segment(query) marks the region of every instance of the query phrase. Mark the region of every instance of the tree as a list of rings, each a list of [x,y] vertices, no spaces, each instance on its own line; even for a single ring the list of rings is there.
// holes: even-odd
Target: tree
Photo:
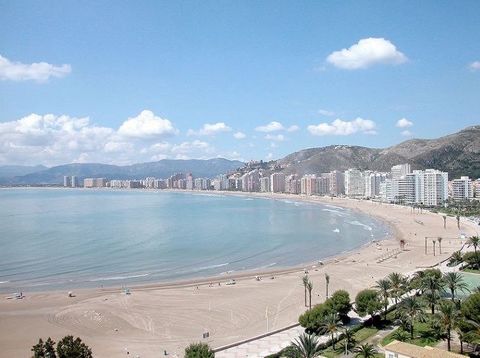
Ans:
[[[58,358],[92,358],[92,352],[90,348],[85,344],[78,337],[74,339],[74,337],[70,335],[63,337],[58,343],[56,349]]]
[[[458,215],[456,215],[457,224],[457,228],[460,229],[460,216]]]
[[[303,334],[292,342],[292,345],[299,356],[303,358],[314,358],[320,356],[322,349],[317,337],[313,335]]]
[[[330,298],[329,297],[329,290],[330,276],[326,273],[325,273],[326,289],[326,299]]]
[[[445,215],[443,215],[444,227],[445,230],[446,228],[446,222],[447,216]]]
[[[340,329],[341,323],[339,318],[337,314],[336,313],[332,313],[327,316],[322,323],[320,327],[320,332],[325,334],[325,333],[330,335],[331,339],[332,345],[333,350],[335,350],[335,333]]]
[[[345,328],[342,333],[343,333],[343,338],[344,340],[343,345],[343,349],[345,353],[345,355],[348,355],[348,352],[356,345],[356,341],[354,332],[349,328]]]
[[[450,290],[451,296],[451,300],[454,301],[455,299],[455,294],[458,290],[463,291],[469,290],[468,289],[468,285],[464,282],[463,277],[462,275],[457,272],[449,272],[444,275],[444,279],[446,287]]]
[[[406,292],[407,288],[407,279],[401,274],[396,272],[392,272],[388,277],[389,282],[390,280],[391,290],[391,296],[394,300],[395,301],[395,305],[397,305],[398,301],[399,298]]]
[[[33,346],[31,350],[33,353],[33,358],[45,358],[45,352],[44,343],[42,339],[40,338],[37,344]]]
[[[439,250],[439,254],[442,254],[441,248],[441,244],[443,239],[442,237],[438,237]]]
[[[366,343],[359,346],[354,349],[355,357],[368,358],[374,358],[377,353],[377,351],[372,344]]]
[[[426,300],[431,308],[431,313],[435,315],[435,307],[440,299],[440,293],[443,289],[446,283],[442,280],[441,271],[439,276],[436,271],[430,271],[421,281],[421,287],[424,294]]]
[[[380,310],[382,306],[379,300],[377,291],[369,289],[366,289],[359,292],[356,296],[355,301],[356,311],[360,316],[373,315]]]
[[[469,236],[467,243],[469,248],[470,247],[474,247],[475,257],[477,260],[477,267],[480,267],[480,259],[478,255],[477,257],[477,249],[480,245],[480,237],[478,236],[471,236],[470,238]]]
[[[305,328],[308,333],[317,332],[319,329],[325,317],[333,312],[331,307],[324,303],[322,304],[317,304],[311,309],[300,315],[299,320],[300,325]]]
[[[381,279],[376,282],[376,287],[380,296],[382,299],[384,310],[384,320],[386,321],[387,319],[388,301],[390,294],[391,284],[389,280],[387,279]]]
[[[308,275],[304,275],[302,279],[302,282],[304,286],[304,304],[306,308],[307,306],[307,285],[309,281]]]
[[[344,290],[336,290],[333,294],[329,299],[325,301],[326,305],[331,308],[332,311],[338,314],[340,318],[344,323],[348,322],[349,318],[348,319],[348,314],[352,308],[350,301],[350,297],[348,292]]]
[[[410,331],[410,337],[413,341],[414,337],[414,323],[416,320],[421,321],[424,319],[424,312],[422,307],[416,296],[412,296],[406,298],[402,303],[399,310],[401,315],[402,315],[404,320],[408,322],[408,324]]]
[[[463,260],[463,256],[461,252],[459,251],[455,251],[451,256],[449,262],[449,266],[454,266],[462,262]]]
[[[474,253],[476,252],[468,252],[463,255],[463,260],[469,267],[474,268],[480,268],[480,252]]]
[[[193,343],[186,347],[185,350],[185,358],[214,358],[215,355],[213,351],[209,346],[208,344],[204,343]]]
[[[48,337],[44,344],[45,352],[45,358],[56,358],[55,347],[55,342],[49,337]]]
[[[312,296],[313,284],[310,280],[307,284],[307,288],[309,295],[309,307],[310,311],[312,307],[312,299],[311,301]]]
[[[452,329],[456,326],[457,322],[459,319],[460,315],[454,303],[450,301],[444,301],[440,303],[438,315],[439,315],[440,322],[446,334],[447,343],[448,351],[452,350],[451,349],[451,333]]]

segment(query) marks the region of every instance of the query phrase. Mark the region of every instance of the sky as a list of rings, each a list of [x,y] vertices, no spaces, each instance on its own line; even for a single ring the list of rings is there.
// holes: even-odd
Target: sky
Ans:
[[[74,162],[97,162],[123,165],[169,158],[176,159],[221,157],[246,161],[276,159],[305,148],[342,144],[384,148],[412,138],[436,138],[480,123],[480,1],[474,1],[196,1],[0,1],[0,164],[31,165],[41,164],[50,166]]]

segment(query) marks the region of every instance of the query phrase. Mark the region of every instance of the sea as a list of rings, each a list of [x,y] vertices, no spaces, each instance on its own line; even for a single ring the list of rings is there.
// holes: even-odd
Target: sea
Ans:
[[[384,222],[359,212],[330,205],[303,202],[293,199],[277,199],[217,194],[144,190],[21,188],[0,188],[0,292],[23,292],[105,287],[125,287],[137,284],[160,283],[219,275],[227,276],[247,270],[276,270],[316,262],[391,236],[391,230]]]

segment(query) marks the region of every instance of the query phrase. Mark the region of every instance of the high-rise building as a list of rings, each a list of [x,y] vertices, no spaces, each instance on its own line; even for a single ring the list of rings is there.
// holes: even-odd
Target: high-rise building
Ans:
[[[406,175],[411,173],[411,168],[410,164],[406,163],[407,164],[402,164],[393,166],[391,169],[392,179],[400,179],[401,177],[405,177]]]
[[[459,179],[454,179],[452,182],[452,196],[455,201],[460,201],[469,200],[473,199],[474,194],[473,189],[473,184],[471,179],[467,176],[463,176]]]
[[[330,194],[330,174],[328,173],[323,173],[322,176],[318,177],[316,182],[317,186],[316,193],[320,195],[326,195]]]
[[[415,181],[419,188],[416,188],[417,198],[417,202],[427,206],[438,206],[443,204],[448,197],[448,173],[432,169],[427,169],[424,171],[414,171],[413,173],[418,177]]]
[[[260,191],[263,192],[269,192],[270,190],[270,179],[267,175],[266,177],[261,177],[260,180]]]
[[[363,197],[365,193],[365,185],[364,181],[363,174],[360,170],[351,168],[345,171],[345,195],[352,197]]]
[[[78,183],[78,178],[75,176],[71,176],[71,187],[74,188],[78,187],[79,186]]]
[[[194,188],[194,179],[192,173],[188,173],[186,177],[186,189],[189,190],[193,190]],[[218,190],[220,190],[219,188]]]
[[[336,170],[333,171],[329,173],[330,177],[329,182],[330,186],[330,190],[329,190],[331,195],[338,196],[343,195],[345,192],[344,173]]]
[[[281,173],[272,173],[270,177],[270,191],[275,193],[278,192],[285,192],[285,174]]]
[[[475,189],[474,190],[474,194],[476,198],[480,198],[480,179],[477,179],[473,184]]]
[[[106,187],[107,180],[104,178],[85,178],[84,181],[84,187],[87,188],[95,188]]]
[[[301,194],[303,194],[309,196],[313,195],[317,193],[317,179],[316,175],[312,174],[308,174],[310,175],[304,175],[301,179]]]
[[[285,191],[286,193],[295,194],[299,194],[301,191],[301,183],[300,179],[297,179],[296,175],[292,174],[292,175],[287,176],[285,180]]]
[[[65,187],[69,187],[71,186],[71,182],[70,179],[72,179],[68,176],[64,176],[63,179],[63,186]]]

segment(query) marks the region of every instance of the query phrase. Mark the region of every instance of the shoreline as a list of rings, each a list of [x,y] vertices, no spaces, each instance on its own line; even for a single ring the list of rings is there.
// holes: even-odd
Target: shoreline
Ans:
[[[332,293],[339,289],[347,290],[352,300],[360,290],[374,286],[376,281],[392,272],[408,273],[423,267],[431,266],[448,258],[452,252],[460,248],[465,240],[458,239],[460,231],[472,236],[478,228],[471,223],[463,220],[458,231],[455,218],[447,218],[447,229],[443,228],[442,216],[430,212],[412,213],[410,208],[364,201],[286,195],[276,195],[274,199],[318,202],[358,211],[386,222],[395,229],[391,238],[354,249],[323,260],[324,264],[312,269],[307,265],[300,265],[276,274],[267,269],[261,282],[254,279],[256,272],[242,272],[235,285],[208,286],[212,278],[171,283],[133,286],[131,295],[125,295],[119,288],[81,289],[74,291],[76,297],[68,298],[65,291],[33,293],[21,300],[0,300],[0,344],[7,356],[28,356],[32,345],[42,336],[57,340],[67,334],[79,336],[91,347],[97,358],[125,356],[126,347],[133,356],[150,357],[158,356],[164,349],[172,355],[183,356],[183,348],[190,343],[202,341],[216,347],[239,341],[287,326],[297,321],[299,314],[304,312],[304,289],[301,280],[307,267],[313,284],[312,305],[325,301],[325,273],[331,277],[329,289]],[[432,243],[428,243],[428,254],[424,253],[424,236],[431,237],[443,236],[442,251],[433,256]],[[400,237],[406,241],[405,251],[398,252]],[[204,332],[211,333],[208,339],[201,338]],[[222,276],[222,282],[235,276]],[[244,196],[253,193],[239,193]],[[264,194],[254,194],[256,198]]]

